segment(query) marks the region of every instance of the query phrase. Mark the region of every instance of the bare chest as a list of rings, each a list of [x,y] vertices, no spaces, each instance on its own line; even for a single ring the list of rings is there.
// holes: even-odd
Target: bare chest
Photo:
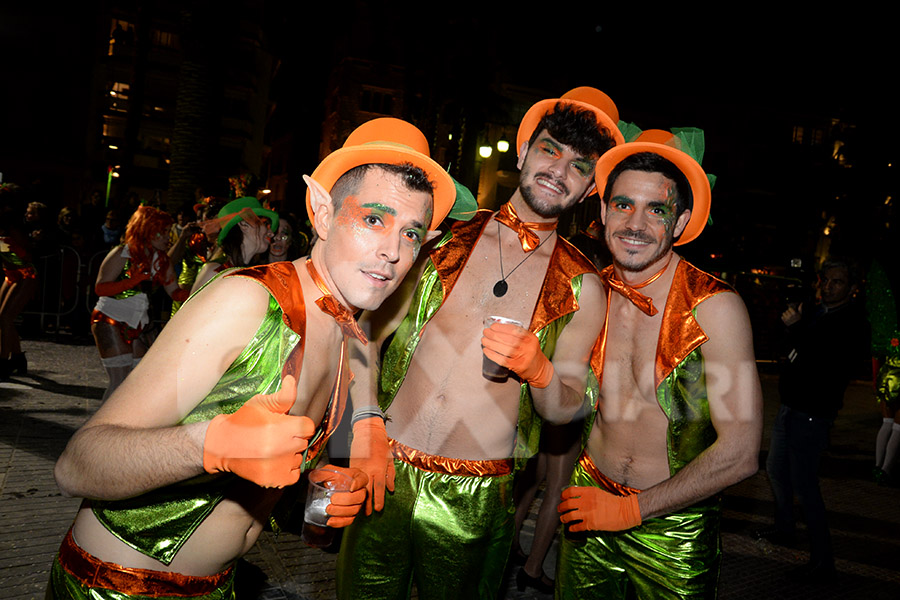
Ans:
[[[318,424],[324,415],[338,380],[337,374],[341,373],[341,379],[346,380],[349,376],[346,351],[342,351],[342,335],[326,320],[322,320],[309,316],[306,331],[307,337],[305,345],[302,366],[297,383],[297,398],[290,412],[295,415],[306,415]]]
[[[662,320],[662,310],[652,318],[640,313],[614,293],[612,297],[606,344],[606,354],[603,368],[602,401],[610,415],[639,413],[648,408],[657,409],[655,378],[655,366],[659,334]]]

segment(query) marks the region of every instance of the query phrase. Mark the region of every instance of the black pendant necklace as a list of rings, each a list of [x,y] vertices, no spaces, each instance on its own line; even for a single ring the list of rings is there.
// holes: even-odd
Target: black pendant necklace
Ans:
[[[532,256],[537,253],[537,251],[555,232],[555,230],[546,238],[532,251],[527,254],[525,258],[516,265],[508,274],[504,274],[502,259],[502,244],[500,240],[500,224],[498,220],[498,247],[501,275],[501,279],[494,284],[492,291],[495,297],[502,297],[508,292],[508,286],[506,279],[526,261]]]

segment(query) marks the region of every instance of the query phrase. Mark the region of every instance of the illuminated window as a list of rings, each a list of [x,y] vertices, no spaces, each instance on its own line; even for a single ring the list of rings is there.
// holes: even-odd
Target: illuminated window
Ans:
[[[111,19],[109,44],[108,51],[108,55],[112,56],[117,53],[121,53],[124,47],[133,44],[134,38],[134,32],[133,25],[125,20],[115,19]]]
[[[130,89],[130,85],[128,83],[120,82],[113,82],[111,87],[110,96],[111,96],[123,99],[127,99],[129,94]]]
[[[793,134],[792,141],[797,144],[802,144],[803,140],[804,128],[801,126],[794,126],[793,130]]]

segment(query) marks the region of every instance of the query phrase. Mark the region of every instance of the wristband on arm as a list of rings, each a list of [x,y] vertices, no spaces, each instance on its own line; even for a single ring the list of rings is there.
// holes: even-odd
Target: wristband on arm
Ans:
[[[362,470],[368,477],[366,505],[366,514],[370,515],[373,509],[380,512],[384,506],[385,490],[393,492],[395,475],[393,458],[389,445],[385,427],[385,416],[378,406],[368,406],[356,409],[351,419],[353,435],[351,450],[350,466]]]

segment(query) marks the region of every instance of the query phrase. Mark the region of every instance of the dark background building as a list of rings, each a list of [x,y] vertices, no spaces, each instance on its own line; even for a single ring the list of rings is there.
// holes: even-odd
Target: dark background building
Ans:
[[[308,173],[360,123],[379,116],[396,116],[415,122],[430,140],[433,155],[488,208],[501,204],[516,186],[515,148],[499,153],[497,141],[514,142],[517,122],[533,102],[584,84],[604,89],[617,103],[621,119],[645,129],[693,126],[706,130],[705,169],[716,176],[711,225],[700,239],[682,249],[688,259],[725,275],[796,276],[829,253],[853,254],[865,262],[896,247],[896,111],[888,17],[860,8],[843,8],[839,16],[796,9],[730,8],[728,16],[717,10],[545,5],[530,13],[520,3],[490,2],[429,6],[407,1],[311,3],[282,0],[108,0],[86,5],[6,4],[0,11],[0,51],[4,66],[0,111],[0,169],[4,181],[17,183],[55,210],[67,205],[80,213],[98,191],[113,207],[153,201],[173,210],[200,195],[228,195],[230,178],[243,176],[252,193],[264,194],[275,208],[304,218],[302,173]],[[598,215],[598,204],[587,201],[560,230],[572,234]],[[494,148],[489,158],[478,155],[482,145]]]

